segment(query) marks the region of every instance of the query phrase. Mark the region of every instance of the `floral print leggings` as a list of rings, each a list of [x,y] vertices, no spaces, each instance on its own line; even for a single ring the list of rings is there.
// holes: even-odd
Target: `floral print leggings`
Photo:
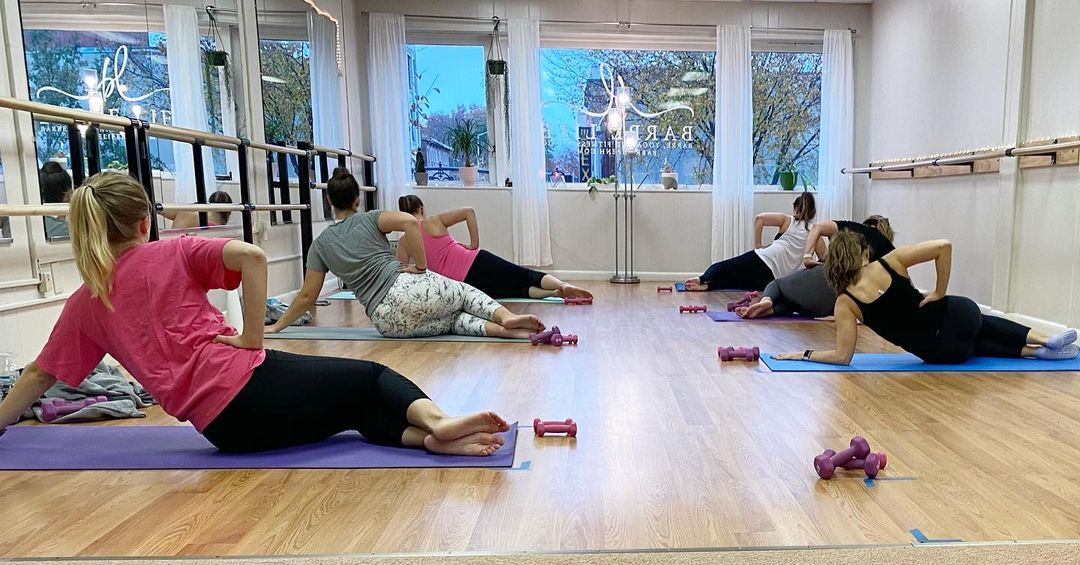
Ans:
[[[382,301],[374,310],[371,317],[376,329],[384,336],[395,338],[421,337],[448,334],[475,336],[486,336],[484,326],[486,321],[492,320],[500,304],[485,294],[468,284],[452,280],[432,272],[426,272],[421,274],[401,273]]]

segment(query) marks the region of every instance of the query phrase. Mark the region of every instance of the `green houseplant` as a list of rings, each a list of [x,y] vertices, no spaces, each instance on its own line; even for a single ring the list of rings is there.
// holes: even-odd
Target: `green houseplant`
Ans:
[[[477,178],[477,168],[474,163],[474,157],[482,151],[486,151],[488,146],[486,139],[486,128],[481,125],[479,121],[470,119],[465,119],[456,122],[454,126],[450,127],[447,131],[445,140],[451,151],[463,161],[463,166],[459,167],[459,175],[463,186],[475,186]]]
[[[415,162],[415,170],[414,177],[416,186],[427,186],[428,182],[428,175],[426,171],[426,166],[425,157],[421,149],[416,149]]]

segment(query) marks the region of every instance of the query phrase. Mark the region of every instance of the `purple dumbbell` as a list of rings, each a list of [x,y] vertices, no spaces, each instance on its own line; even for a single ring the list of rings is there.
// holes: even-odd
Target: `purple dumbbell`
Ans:
[[[92,398],[88,398],[78,401],[71,401],[55,398],[48,398],[43,400],[41,408],[42,414],[42,421],[47,423],[54,421],[59,418],[76,412],[88,406],[98,403],[108,402],[108,398],[104,396],[97,396]]]
[[[862,436],[857,436],[851,439],[849,447],[837,453],[833,453],[832,450],[828,450],[814,458],[814,467],[820,478],[825,479],[833,478],[836,468],[840,467],[854,459],[865,459],[870,453],[870,448],[868,443]]]

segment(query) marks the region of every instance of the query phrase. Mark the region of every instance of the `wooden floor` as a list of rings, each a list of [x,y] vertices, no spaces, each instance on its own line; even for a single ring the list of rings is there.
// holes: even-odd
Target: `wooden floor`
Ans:
[[[758,345],[771,352],[830,347],[833,333],[830,323],[714,323],[701,315],[677,314],[676,305],[703,302],[721,310],[729,294],[656,294],[654,283],[622,287],[597,282],[594,306],[512,304],[512,310],[536,312],[548,323],[581,336],[581,345],[562,349],[515,344],[383,342],[272,342],[273,346],[290,351],[371,359],[391,366],[414,379],[450,413],[492,408],[512,420],[575,418],[580,427],[578,439],[519,437],[517,461],[531,461],[530,470],[182,471],[0,473],[0,557],[53,556],[181,556],[593,550],[890,544],[914,542],[912,528],[932,539],[953,538],[969,541],[1080,539],[1080,378],[1075,374],[770,373],[762,365],[718,362],[717,345]],[[869,488],[856,473],[830,481],[817,481],[810,460],[825,447],[840,448],[856,433],[890,456],[884,476],[914,479],[881,481]],[[358,304],[337,302],[318,311],[318,325],[368,324]],[[860,351],[892,350],[867,330],[860,328]],[[119,425],[161,424],[169,419],[154,410],[149,418]]]

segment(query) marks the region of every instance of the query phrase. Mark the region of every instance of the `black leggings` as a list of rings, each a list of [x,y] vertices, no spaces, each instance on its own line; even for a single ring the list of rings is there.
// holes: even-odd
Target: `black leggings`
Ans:
[[[472,286],[494,298],[530,298],[529,291],[531,287],[541,288],[541,282],[546,274],[510,262],[485,250],[480,250],[474,260],[463,282]]]
[[[762,290],[770,282],[774,280],[774,275],[770,269],[755,251],[751,250],[739,256],[713,264],[700,277],[700,281],[708,286],[708,290],[724,290],[731,289],[754,290]]]
[[[1027,344],[1027,338],[1030,328],[1003,318],[983,314],[976,303],[966,297],[946,296],[941,301],[944,309],[942,323],[934,340],[922,351],[911,351],[928,363],[956,364],[963,363],[973,356],[1016,358],[1022,357],[1023,349]]]
[[[204,437],[220,450],[232,452],[257,452],[318,442],[344,431],[355,430],[372,443],[400,446],[402,434],[409,425],[405,412],[413,402],[427,397],[413,382],[381,364],[360,360],[310,356],[267,350],[265,362],[256,368],[248,383],[203,432]]]

